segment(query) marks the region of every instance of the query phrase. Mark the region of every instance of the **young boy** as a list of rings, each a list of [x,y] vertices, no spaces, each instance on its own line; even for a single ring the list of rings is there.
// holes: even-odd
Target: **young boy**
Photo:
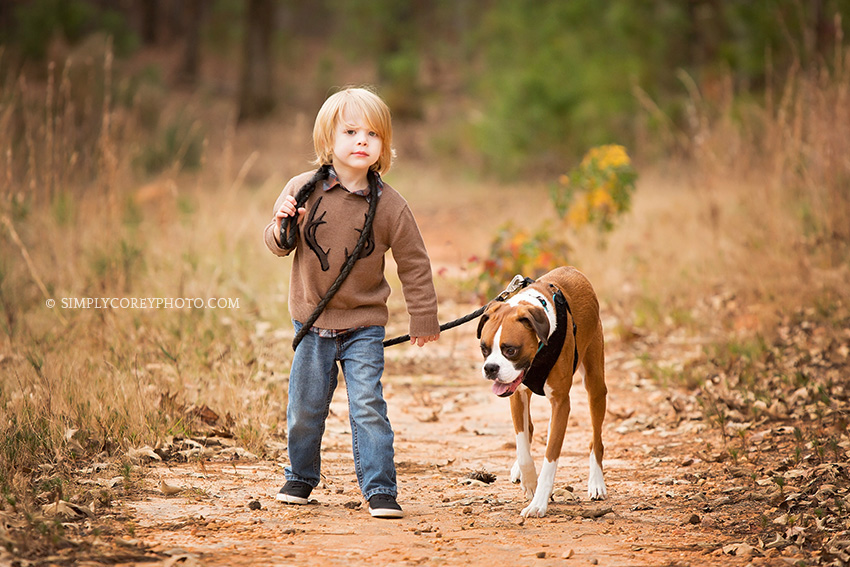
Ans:
[[[289,289],[289,310],[297,333],[339,274],[365,226],[371,200],[369,179],[379,195],[371,232],[348,277],[296,348],[291,368],[287,414],[289,466],[285,470],[286,482],[276,499],[291,504],[307,504],[312,489],[320,482],[320,445],[338,374],[337,361],[341,367],[347,388],[354,461],[358,483],[373,517],[398,518],[404,515],[398,504],[392,430],[382,392],[384,326],[388,320],[387,300],[391,289],[384,276],[384,254],[392,248],[410,319],[411,343],[421,346],[438,338],[437,301],[427,252],[414,217],[403,197],[379,178],[389,170],[393,155],[390,110],[378,96],[363,88],[347,88],[329,97],[318,112],[312,135],[320,177],[304,206],[296,209],[296,193],[314,178],[315,172],[302,173],[289,181],[274,205],[274,219],[265,227],[264,242],[275,255],[285,256],[295,250]],[[297,215],[298,226],[294,247],[280,241],[282,220]]]

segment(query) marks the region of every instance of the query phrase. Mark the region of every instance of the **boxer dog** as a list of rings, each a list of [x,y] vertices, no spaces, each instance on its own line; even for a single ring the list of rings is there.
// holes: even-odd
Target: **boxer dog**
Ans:
[[[603,451],[602,426],[606,411],[607,391],[604,375],[604,344],[597,297],[588,279],[574,267],[560,267],[548,273],[506,300],[494,300],[487,307],[480,320],[477,333],[484,358],[483,376],[493,382],[492,391],[500,397],[510,397],[511,414],[516,435],[517,458],[511,470],[511,482],[519,482],[530,504],[521,511],[522,517],[544,517],[547,511],[570,412],[570,391],[576,369],[582,365],[592,424],[588,489],[588,496],[594,500],[603,499],[607,494],[602,468]],[[544,395],[550,402],[551,412],[545,456],[539,477],[530,451],[533,429],[530,413],[531,394]]]

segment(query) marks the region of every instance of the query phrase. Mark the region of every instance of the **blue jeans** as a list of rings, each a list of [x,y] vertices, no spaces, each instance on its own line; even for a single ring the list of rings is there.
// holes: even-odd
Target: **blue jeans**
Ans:
[[[342,369],[347,389],[355,471],[361,491],[366,500],[379,493],[397,496],[397,487],[393,445],[394,435],[387,414],[387,406],[383,397],[381,379],[384,368],[383,340],[385,336],[385,327],[372,326],[350,332],[334,338],[323,338],[312,332],[307,333],[296,349],[291,368],[289,383],[289,398],[287,410],[289,467],[285,469],[286,480],[297,480],[315,487],[320,483],[321,455],[321,442],[331,401],[338,382],[338,362]],[[302,324],[294,322],[296,333]]]

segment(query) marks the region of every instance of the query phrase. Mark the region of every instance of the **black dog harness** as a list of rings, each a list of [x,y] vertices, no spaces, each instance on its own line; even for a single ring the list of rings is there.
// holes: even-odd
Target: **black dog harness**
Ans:
[[[538,351],[524,377],[523,384],[537,395],[545,396],[544,386],[562,350],[566,337],[567,330],[566,325],[566,318],[569,313],[571,321],[574,342],[573,375],[577,369],[578,357],[576,338],[577,327],[568,302],[560,289],[549,283],[549,290],[552,295],[552,301],[554,305],[556,318],[556,330],[549,338],[546,344],[541,341]],[[549,307],[545,299],[538,298],[543,305],[544,310],[548,311]]]

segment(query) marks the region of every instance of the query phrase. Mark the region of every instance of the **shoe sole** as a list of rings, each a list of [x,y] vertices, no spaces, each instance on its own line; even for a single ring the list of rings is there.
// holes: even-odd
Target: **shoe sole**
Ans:
[[[303,505],[308,504],[309,500],[308,498],[304,498],[282,493],[278,493],[275,498],[278,501],[290,504]]]
[[[405,515],[402,510],[388,509],[389,508],[383,509],[382,508],[374,509],[370,508],[369,511],[372,517],[379,518],[401,518]]]

